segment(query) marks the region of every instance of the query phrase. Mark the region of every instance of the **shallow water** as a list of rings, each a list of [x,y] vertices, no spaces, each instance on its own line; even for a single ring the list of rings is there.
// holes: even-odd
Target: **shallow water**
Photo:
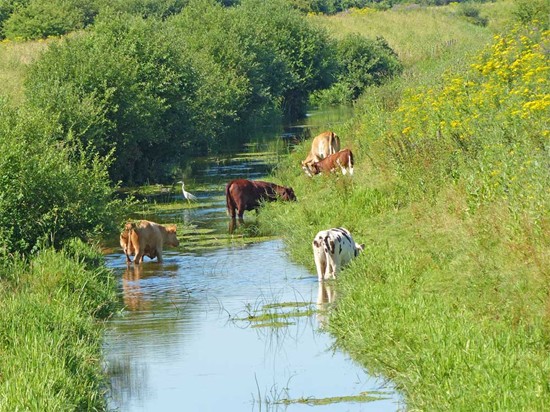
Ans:
[[[215,250],[209,249],[188,251],[182,246],[165,251],[163,265],[146,259],[144,264],[127,266],[121,251],[106,256],[107,263],[119,278],[119,288],[123,310],[108,323],[104,343],[104,354],[110,381],[110,391],[107,398],[110,411],[303,411],[313,408],[307,404],[281,405],[278,401],[359,395],[363,392],[373,392],[380,400],[369,402],[344,402],[313,406],[318,411],[394,411],[400,408],[400,398],[387,382],[371,377],[345,354],[333,348],[334,341],[331,335],[321,330],[327,319],[324,311],[335,297],[330,284],[328,288],[318,283],[315,274],[291,262],[285,254],[280,239],[245,245],[240,241]],[[214,160],[200,169],[213,185],[212,190],[203,192],[198,202],[211,202],[210,208],[183,209],[170,212],[181,216],[181,220],[226,233],[228,220],[225,215],[224,202],[216,180],[233,178],[246,169],[254,179],[270,165],[252,158],[243,161],[240,167],[219,166]],[[250,318],[266,312],[291,315],[277,317],[278,326],[265,326]],[[245,221],[254,221],[254,213],[245,215]],[[285,307],[276,304],[299,302],[295,306]],[[275,308],[265,308],[273,303]]]

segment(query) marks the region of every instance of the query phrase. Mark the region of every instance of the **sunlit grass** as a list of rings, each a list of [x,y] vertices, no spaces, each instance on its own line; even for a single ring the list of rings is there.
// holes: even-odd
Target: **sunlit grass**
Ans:
[[[23,85],[26,68],[37,58],[42,51],[46,49],[50,41],[15,42],[11,41],[0,41],[0,96],[4,96],[8,98],[16,105],[20,104],[24,98]]]
[[[540,63],[548,32],[523,30],[498,37],[480,61],[467,54],[493,42],[493,27],[476,29],[479,39],[470,37],[463,22],[441,14],[447,9],[420,10],[409,13],[432,13],[440,28],[427,23],[426,34],[418,27],[418,38],[400,38],[392,32],[416,26],[415,19],[388,21],[405,17],[375,13],[360,16],[313,17],[329,25],[344,22],[331,28],[336,33],[354,29],[373,30],[385,36],[402,53],[419,53],[409,59],[409,75],[393,84],[369,90],[358,105],[355,120],[338,132],[357,157],[353,179],[339,175],[306,178],[298,166],[308,149],[308,141],[277,170],[278,177],[292,184],[299,200],[296,205],[268,204],[260,217],[261,226],[280,233],[292,258],[315,272],[310,243],[318,230],[339,226],[348,227],[357,242],[366,244],[365,251],[344,270],[336,283],[338,300],[327,325],[340,345],[372,373],[390,379],[403,394],[410,410],[544,410],[550,401],[547,379],[550,374],[548,288],[550,276],[548,193],[540,182],[548,182],[548,147],[541,110],[546,107],[547,82],[537,79],[545,76],[547,65]],[[457,37],[452,53],[430,54],[446,37],[445,31]],[[425,94],[411,92],[401,96],[401,89],[423,90]],[[441,77],[442,67],[453,68],[452,74]],[[384,23],[379,26],[373,20],[379,16]],[[471,79],[461,77],[474,69]],[[391,134],[394,138],[392,147],[386,140]],[[473,99],[488,97],[477,105]],[[425,45],[413,46],[421,38]],[[408,135],[416,127],[413,140]]]

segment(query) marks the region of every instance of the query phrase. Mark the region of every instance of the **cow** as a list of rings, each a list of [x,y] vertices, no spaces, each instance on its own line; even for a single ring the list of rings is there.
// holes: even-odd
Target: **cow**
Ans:
[[[120,244],[124,251],[127,263],[131,262],[130,256],[135,254],[134,263],[138,264],[142,263],[144,255],[152,259],[156,258],[159,263],[163,263],[162,254],[163,246],[167,245],[176,247],[179,246],[179,241],[176,236],[176,225],[163,226],[154,222],[143,220],[138,223],[127,223],[120,236]]]
[[[364,249],[364,245],[357,244],[353,239],[351,233],[345,228],[340,227],[321,231],[317,233],[312,243],[314,258],[319,282],[324,280],[335,279],[340,270],[354,258]]]
[[[349,149],[344,149],[327,157],[317,162],[311,164],[304,168],[309,177],[323,172],[328,173],[333,172],[338,166],[345,176],[349,170],[350,177],[353,175],[354,160],[352,151]]]
[[[339,151],[340,149],[340,138],[333,132],[329,131],[325,131],[317,136],[313,139],[312,144],[310,151],[308,155],[304,161],[302,161],[302,167],[304,171],[308,170],[308,166],[313,163],[317,162],[322,159],[326,157]]]
[[[227,213],[234,220],[237,216],[242,221],[245,210],[257,210],[262,201],[274,201],[280,199],[287,201],[296,201],[296,197],[292,188],[278,185],[273,183],[261,181],[252,181],[245,179],[236,179],[231,181],[227,184],[225,189]]]

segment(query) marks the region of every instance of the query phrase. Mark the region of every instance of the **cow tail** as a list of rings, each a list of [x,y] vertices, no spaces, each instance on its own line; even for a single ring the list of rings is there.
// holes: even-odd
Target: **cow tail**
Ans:
[[[353,175],[354,160],[353,156],[353,153],[350,149],[349,154],[349,166],[350,176]]]
[[[333,154],[336,152],[335,149],[335,133],[331,131],[330,133],[329,144],[329,154]]]
[[[226,211],[229,216],[231,216],[231,212],[235,209],[235,206],[232,198],[231,198],[229,190],[230,190],[231,183],[228,183],[225,188],[226,204]]]

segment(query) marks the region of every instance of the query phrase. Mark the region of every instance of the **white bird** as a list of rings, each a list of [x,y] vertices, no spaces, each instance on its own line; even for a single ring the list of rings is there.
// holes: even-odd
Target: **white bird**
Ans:
[[[185,185],[183,181],[179,181],[176,183],[181,183],[183,196],[188,202],[191,201],[195,201],[198,199],[194,195],[190,193],[185,190]]]

